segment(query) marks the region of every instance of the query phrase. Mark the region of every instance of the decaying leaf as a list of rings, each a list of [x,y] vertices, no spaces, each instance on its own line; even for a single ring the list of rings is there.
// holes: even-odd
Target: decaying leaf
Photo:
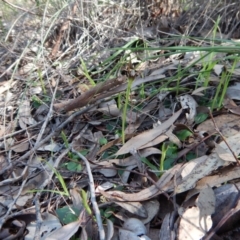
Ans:
[[[116,201],[115,203],[120,206],[124,209],[133,214],[142,218],[146,218],[147,216],[147,212],[143,205],[139,202],[124,202]]]
[[[147,230],[145,226],[139,219],[134,218],[130,218],[125,221],[123,226],[124,228],[133,232],[137,235],[139,236],[140,235],[145,235],[147,232]]]
[[[52,231],[57,231],[58,228],[59,230],[62,226],[58,218],[55,216],[49,213],[43,213],[42,216],[43,220],[44,220],[42,225],[41,226],[41,233],[42,237],[47,238]],[[25,237],[26,240],[30,240],[34,239],[36,229],[37,225],[37,222],[31,222],[27,227],[28,233]],[[51,238],[54,239],[56,238]],[[48,239],[50,240],[50,238]]]
[[[81,222],[79,219],[78,221],[72,222],[57,229],[51,232],[47,237],[48,240],[68,239],[69,239],[76,233],[79,228],[81,224]]]
[[[152,147],[157,145],[158,144],[164,142],[167,138],[168,140],[168,136],[165,134],[163,134],[157,137],[151,141],[150,141],[147,143],[141,146],[140,149],[143,149]]]
[[[119,240],[126,240],[130,239],[133,240],[139,240],[139,238],[134,232],[124,229],[120,228],[119,231]]]
[[[196,186],[195,189],[192,190],[195,192],[197,192],[204,188],[205,188],[209,185],[211,187],[218,186],[231,180],[239,178],[240,174],[240,167],[236,166],[232,167],[230,167],[218,170],[218,173],[214,175],[210,176],[207,176],[203,178],[198,181]]]
[[[61,145],[55,142],[53,142],[47,145],[41,146],[43,147],[38,148],[38,151],[44,151],[57,152],[61,149]]]
[[[19,106],[19,124],[22,129],[26,129],[27,126],[30,125],[36,124],[36,121],[32,118],[31,113],[30,106],[30,102],[26,95],[25,94],[21,100],[21,104]]]
[[[226,137],[229,137],[239,132],[240,127],[239,122],[240,124],[240,116],[239,116],[232,114],[224,114],[214,117],[214,120],[221,133]],[[213,132],[216,132],[214,124],[212,120],[210,118],[202,123],[197,127],[197,130],[200,131],[208,132],[209,134]]]
[[[194,119],[197,113],[197,110],[196,109],[198,105],[194,98],[190,95],[186,94],[186,95],[181,96],[180,95],[179,100],[183,109],[189,109],[189,115],[187,112],[186,116],[188,123],[191,124],[194,122]]]
[[[150,238],[146,236],[147,230],[143,223],[138,219],[134,218],[128,218],[124,223],[123,228],[120,228],[119,231],[119,239],[122,240],[129,240],[127,239],[136,240],[142,239],[143,240],[150,240]]]
[[[214,214],[212,216],[213,224],[216,226],[217,223],[221,222],[224,216],[228,214],[238,203],[239,197],[239,192],[237,188],[239,187],[239,183],[237,183],[237,187],[235,184],[227,184],[220,186],[214,190],[215,195],[216,199],[216,210]],[[221,229],[228,231],[228,229],[236,224],[238,224],[239,220],[239,214],[237,214],[234,216],[226,222],[225,223],[224,225],[226,225],[224,229]]]
[[[220,64],[215,64],[213,70],[214,68],[214,71],[218,77],[220,74],[221,74],[224,68],[224,65]]]
[[[3,81],[5,82],[1,82],[0,85],[0,94],[2,94],[14,86],[17,82],[18,81]]]
[[[159,239],[162,240],[167,240],[171,239],[171,222],[173,215],[174,214],[168,213],[164,218],[162,224],[159,234]]]
[[[112,177],[116,175],[117,173],[117,169],[116,171],[115,167],[112,162],[105,161],[103,162],[98,163],[98,166],[95,165],[94,168],[95,166],[96,170],[93,170],[102,174],[106,177]],[[104,166],[101,168],[99,167]]]
[[[236,158],[233,154],[229,149],[223,149],[220,145],[215,143],[215,150],[219,158],[225,161],[236,162]]]
[[[175,188],[176,193],[178,193],[186,191],[194,187],[197,181],[206,176],[213,171],[222,166],[228,166],[231,162],[227,161],[223,161],[218,155],[216,152],[214,152],[208,156],[203,156],[199,158],[195,159],[188,163],[183,166],[181,171],[179,172],[177,185]],[[237,156],[240,151],[239,140],[240,142],[240,133],[237,134],[232,136],[226,139],[226,140],[231,147],[232,150]],[[219,144],[220,147],[226,151],[229,151],[228,147],[224,141]]]
[[[19,74],[22,75],[24,75],[32,72],[36,70],[37,70],[37,66],[33,63],[30,62],[28,63],[19,70]]]
[[[204,90],[211,88],[209,87],[200,87],[196,89],[192,92],[192,95],[202,96],[205,95],[201,92],[206,91]]]
[[[199,195],[197,199],[196,200],[196,204],[200,211],[200,216],[203,217],[210,215],[212,215],[215,211],[215,205],[216,199],[215,201],[215,196],[214,192],[211,187],[208,187],[201,190]]]
[[[26,152],[24,151],[28,150],[29,146],[29,142],[27,141],[20,143],[16,145],[15,145],[12,147],[10,148],[15,152],[19,152],[17,153]]]
[[[136,162],[134,165],[127,166],[124,171],[122,175],[121,176],[121,181],[126,184],[128,182],[130,174],[131,174],[131,170],[132,170],[137,167],[137,166]]]
[[[235,83],[235,85],[229,86],[227,89],[226,93],[229,98],[237,100],[240,100],[240,83]],[[239,72],[239,69],[238,70]]]
[[[114,234],[114,226],[112,221],[108,219],[107,220],[107,233],[106,240],[111,240]]]
[[[240,115],[240,106],[239,106],[231,99],[227,97],[226,96],[223,102],[223,104],[224,108],[225,108],[230,112],[237,115]]]
[[[100,104],[100,108],[98,108],[98,112],[99,111],[105,114],[109,115],[114,116],[116,117],[121,115],[121,111],[118,108],[115,100],[111,100],[107,102],[105,102]]]
[[[143,203],[143,205],[147,212],[147,218],[143,219],[142,220],[143,224],[146,224],[150,222],[157,214],[159,210],[160,206],[159,201],[155,199],[154,199],[147,201]]]
[[[114,184],[110,182],[105,182],[102,184],[97,186],[96,191],[95,189],[96,194],[100,193],[99,189],[101,189],[103,191],[109,190],[109,189],[114,187]]]

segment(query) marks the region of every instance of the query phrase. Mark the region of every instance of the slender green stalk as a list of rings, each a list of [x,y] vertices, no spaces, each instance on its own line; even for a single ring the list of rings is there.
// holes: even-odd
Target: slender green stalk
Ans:
[[[82,202],[84,207],[89,215],[92,215],[92,211],[90,207],[89,206],[87,198],[87,196],[86,192],[82,189],[80,190],[80,194],[82,198],[83,202]]]
[[[86,65],[83,59],[80,57],[81,65],[83,72],[83,73],[85,76],[89,81],[92,86],[95,86],[96,84],[92,78],[91,77],[89,73]]]
[[[126,121],[127,109],[129,101],[129,99],[131,91],[131,87],[133,80],[134,79],[130,78],[128,80],[128,84],[125,97],[125,102],[123,110],[122,119],[122,142],[124,145],[125,141],[125,127]]]
[[[168,147],[167,144],[163,143],[162,148],[162,150],[160,162],[160,172],[163,172],[164,170],[164,162],[165,160]]]

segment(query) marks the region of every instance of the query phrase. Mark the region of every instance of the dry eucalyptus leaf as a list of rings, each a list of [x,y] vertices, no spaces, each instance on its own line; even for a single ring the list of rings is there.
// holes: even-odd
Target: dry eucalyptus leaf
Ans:
[[[227,70],[235,75],[238,75],[239,77],[240,73],[240,69],[238,68],[231,69],[233,68],[229,69],[227,69]]]
[[[12,147],[11,148],[13,151],[19,153],[27,151],[29,148],[29,143],[30,142],[27,141],[23,142],[19,144],[15,145]]]
[[[141,133],[135,137],[134,137],[125,143],[122,147],[115,155],[120,155],[128,153],[133,149],[139,150],[137,149],[139,149],[144,145],[153,140],[159,136],[163,133],[177,120],[180,115],[182,111],[182,109],[181,108],[178,112],[174,113],[175,114],[166,121],[156,128],[152,129],[148,131]]]
[[[158,200],[151,200],[144,202],[143,205],[147,212],[147,217],[146,219],[142,219],[143,224],[146,224],[150,222],[157,214],[160,208],[160,204]]]
[[[226,149],[228,150],[222,148],[220,145],[215,143],[215,151],[219,157],[221,159],[225,161],[236,162],[236,158],[233,155],[229,149]]]
[[[169,213],[167,213],[164,218],[162,224],[159,234],[159,240],[167,240],[171,239],[171,227],[173,214]]]
[[[19,207],[24,207],[27,203],[27,202],[33,198],[33,194],[28,193],[28,194],[23,195],[19,196],[16,202],[16,205]]]
[[[203,177],[207,175],[218,168],[219,167],[224,165],[225,163],[223,160],[219,159],[219,158],[216,154],[208,157],[207,156],[203,156],[199,158],[192,160],[191,161],[191,162],[186,164],[182,167],[182,171],[179,173],[178,178],[177,184],[175,188],[175,192],[178,193],[184,192],[194,187],[197,181]],[[187,171],[188,175],[185,175]],[[189,169],[190,166],[190,171]]]
[[[158,181],[153,185],[137,193],[128,194],[121,191],[110,191],[108,192],[100,191],[103,196],[111,200],[112,201],[142,201],[150,199],[154,197],[158,194],[163,191],[167,191],[171,190],[172,191],[174,187],[174,184],[172,180],[176,173],[182,167],[180,166],[182,165],[178,164],[173,167],[164,173]]]
[[[226,93],[227,96],[232,99],[239,100],[240,100],[240,83],[237,83],[233,85],[228,87]],[[238,70],[239,72],[239,69]]]
[[[114,203],[120,206],[124,209],[133,214],[142,218],[146,218],[147,216],[147,212],[143,205],[139,202],[119,202],[117,201]]]
[[[236,156],[238,156],[240,152],[240,144],[239,146],[240,139],[240,132],[238,132],[238,133],[225,139],[228,144],[233,152],[234,152]],[[229,148],[223,140],[219,145],[221,148],[227,152],[229,152]]]
[[[219,64],[215,64],[213,68],[213,69],[217,76],[218,74],[218,76],[222,73],[224,66],[224,65]]]
[[[145,148],[149,148],[155,146],[160,143],[161,143],[167,139],[168,139],[168,136],[165,134],[163,134],[157,137],[151,141],[141,146],[141,147],[139,148],[144,150]]]
[[[138,236],[133,232],[125,229],[120,228],[119,231],[119,240],[131,240],[129,239],[134,240],[140,240]]]
[[[223,217],[224,216],[236,205],[239,199],[239,181],[236,185],[236,183],[232,184],[226,184],[222,185],[215,189],[214,188],[214,192],[216,197],[216,207],[217,211],[212,215],[212,219],[214,224],[215,225],[221,221]],[[239,223],[239,214],[237,217],[236,214],[233,218],[229,219],[231,221],[227,221],[226,224],[229,227],[234,226],[234,225]]]
[[[170,128],[166,133],[165,132],[166,136],[168,136],[169,140],[180,148],[182,147],[182,144],[178,137],[174,134],[173,133],[173,128]]]
[[[57,152],[62,148],[60,144],[53,142],[47,145],[41,146],[43,147],[38,148],[38,151],[44,151]]]
[[[138,236],[145,235],[147,232],[147,230],[144,224],[139,219],[135,218],[130,218],[126,220],[123,225],[124,229],[126,229],[133,232]]]
[[[134,156],[130,156],[123,159],[110,159],[103,161],[99,162],[102,164],[100,165],[106,166],[104,165],[108,166],[110,163],[113,164],[124,167],[135,165],[136,165],[136,160]],[[142,157],[147,157],[154,154],[161,154],[161,151],[159,149],[152,147],[148,147],[150,148],[147,148],[139,150],[139,155]],[[99,167],[95,165],[91,165],[92,169],[97,168],[95,167]]]
[[[193,95],[202,96],[205,95],[201,92],[206,90],[207,89],[211,88],[212,87],[200,87],[196,89],[191,93]]]
[[[55,216],[49,213],[42,213],[43,222],[41,226],[40,233],[41,233],[42,239],[47,239],[51,240],[48,237],[51,232],[56,230],[62,227],[62,226],[58,218]],[[34,239],[36,228],[37,226],[37,222],[31,222],[27,227],[28,232],[24,239],[26,240],[30,240]],[[54,238],[50,238],[52,239],[56,239]]]
[[[240,116],[239,116],[232,114],[224,114],[214,117],[214,120],[221,133],[222,133],[224,137],[229,137],[239,132],[240,126]],[[213,122],[212,119],[208,119],[199,125],[197,128],[198,131],[204,131],[210,133],[216,130]]]
[[[78,230],[81,224],[81,220],[77,220],[79,221],[72,222],[57,229],[50,233],[46,238],[46,239],[51,240],[68,239],[70,239]]]
[[[80,213],[82,211],[84,207],[82,201],[81,195],[80,195],[78,190],[75,188],[71,189],[70,188],[70,192],[69,190],[71,197],[72,203],[74,208],[79,210]]]
[[[0,85],[0,94],[2,94],[14,86],[17,82],[18,81],[3,81],[5,82],[1,82]]]
[[[194,161],[191,161],[184,166],[181,172],[181,175],[182,179],[183,179],[190,175],[192,172],[197,166],[199,162],[203,162],[207,160],[208,157],[205,155],[200,157],[196,159],[195,160],[197,161],[192,160]]]
[[[217,153],[214,152],[208,156],[203,156],[199,158],[195,159],[188,163],[183,166],[181,171],[178,173],[177,182],[175,189],[176,192],[179,193],[186,191],[192,188],[196,185],[196,182],[209,174],[213,171],[222,166],[227,166],[232,162],[226,161],[224,161],[220,158],[219,157]],[[226,139],[233,152],[234,152],[237,156],[240,151],[240,145],[239,147],[240,137],[240,133],[237,134],[232,136]],[[222,142],[218,145],[226,151],[228,151],[228,146],[224,143],[226,142]]]
[[[106,235],[106,240],[111,240],[114,234],[114,226],[112,221],[108,219],[106,220],[107,222],[107,235],[106,233],[107,237]]]
[[[179,226],[178,239],[193,240],[198,240],[202,239],[209,230],[211,229],[212,225],[212,221],[210,216],[202,217],[201,216],[200,211],[198,207],[193,207],[189,208],[183,213],[181,217]]]
[[[106,182],[102,184],[97,186],[96,190],[95,191],[96,194],[99,194],[100,193],[99,189],[102,189],[100,190],[104,191],[108,190],[114,187],[114,184],[110,182]]]
[[[207,187],[208,185],[211,187],[217,186],[227,182],[231,180],[239,178],[240,174],[240,167],[236,166],[235,166],[232,168],[220,169],[216,175],[208,176],[205,177],[199,180],[196,185],[195,190],[198,191],[202,189]]]
[[[115,100],[113,100],[115,99],[108,101],[100,104],[98,109],[97,110],[105,114],[112,115],[110,116],[114,116],[116,117],[121,115],[121,111],[118,108]]]
[[[167,108],[163,106],[162,105],[159,109],[158,116],[160,121],[165,121],[170,114],[171,116],[172,110],[169,108]]]
[[[36,87],[31,87],[30,89],[30,93],[31,95],[40,94],[42,91],[42,86],[34,86]]]
[[[131,175],[131,170],[132,170],[137,167],[136,160],[134,159],[135,164],[133,165],[127,166],[121,176],[121,182],[127,184],[127,183],[129,179],[130,173]]]
[[[107,164],[106,160],[103,164],[102,162],[98,164],[105,167],[101,168],[97,168],[95,171],[100,173],[104,175],[106,177],[112,177],[116,175],[117,173],[117,171],[114,166],[111,162],[108,162]]]
[[[25,65],[21,68],[20,67],[19,73],[20,75],[24,75],[32,72],[36,70],[37,70],[37,66],[33,63],[28,63]]]
[[[240,106],[237,106],[233,100],[227,97],[226,96],[223,102],[224,109],[225,108],[230,112],[237,115],[240,115]]]
[[[199,195],[197,199],[196,200],[196,204],[200,211],[200,215],[203,217],[205,216],[212,215],[215,211],[215,205],[216,201],[214,192],[211,187],[208,187],[201,190]]]

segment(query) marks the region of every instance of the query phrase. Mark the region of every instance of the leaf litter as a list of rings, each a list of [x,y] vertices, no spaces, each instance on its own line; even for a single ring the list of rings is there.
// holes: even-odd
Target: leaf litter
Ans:
[[[5,45],[0,45],[1,60],[0,71],[0,108],[0,145],[1,149],[0,162],[0,198],[1,202],[0,239],[25,237],[23,239],[69,239],[73,236],[83,239],[171,239],[171,235],[178,239],[195,239],[208,238],[229,231],[227,224],[235,224],[238,220],[232,218],[229,212],[237,212],[239,208],[239,165],[238,161],[240,136],[239,129],[239,65],[234,69],[230,68],[233,63],[226,53],[218,53],[211,55],[206,52],[195,51],[183,53],[174,50],[174,46],[180,46],[184,41],[177,38],[170,39],[172,32],[180,34],[167,27],[171,25],[167,16],[157,23],[159,30],[155,33],[154,28],[144,25],[140,32],[139,27],[128,29],[138,21],[133,18],[137,16],[143,21],[143,15],[136,11],[133,16],[126,12],[127,5],[121,9],[113,0],[108,7],[102,3],[97,10],[96,6],[84,1],[86,18],[72,19],[80,7],[74,0],[68,10],[63,10],[52,26],[51,16],[46,16],[44,24],[49,27],[44,42],[39,33],[35,31],[29,44],[25,49],[25,42],[32,30],[25,34],[15,35],[14,31],[9,31]],[[220,101],[216,96],[223,77],[230,73],[232,83],[225,89],[226,93],[221,108],[213,105]],[[151,52],[147,49],[134,51],[134,47],[146,44],[151,48],[159,47],[159,42],[153,36],[161,37],[161,48]],[[156,24],[159,6],[150,4],[147,9],[152,12],[152,25]],[[119,12],[119,27],[113,26],[112,10]],[[95,9],[103,15],[96,21],[90,15],[95,13]],[[24,26],[22,18],[16,27],[24,34]],[[192,35],[198,36],[197,29],[192,28]],[[193,46],[195,43],[189,38],[186,44]],[[216,63],[209,72],[206,67]],[[28,16],[29,23],[34,20],[33,16]],[[159,32],[165,32],[166,40]],[[89,16],[88,8],[94,9]],[[216,17],[213,12],[205,12]],[[163,48],[173,46],[173,50]],[[129,79],[133,80],[132,84],[127,83]],[[40,41],[44,46],[37,45]],[[108,80],[101,84],[102,79]],[[112,48],[121,46],[118,50]],[[210,115],[208,107],[212,108]],[[166,9],[162,8],[163,15]]]

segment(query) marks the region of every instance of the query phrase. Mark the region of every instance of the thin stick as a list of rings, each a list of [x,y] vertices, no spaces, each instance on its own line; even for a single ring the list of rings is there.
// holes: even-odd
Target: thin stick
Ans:
[[[45,120],[38,135],[37,139],[35,144],[38,144],[40,141],[48,123],[49,119],[51,119],[53,111],[53,103],[55,99],[56,94],[59,82],[59,78],[58,77],[56,84],[56,88],[55,86],[54,92],[52,96],[52,99],[49,111]]]
[[[91,168],[89,163],[87,159],[80,153],[72,148],[72,151],[80,157],[85,163],[89,179],[90,192],[91,196],[91,200],[95,214],[97,222],[100,240],[105,240],[105,233],[104,231],[101,217],[98,205],[97,205],[95,192],[94,181],[92,174]]]
[[[238,165],[240,166],[239,160],[238,159],[233,151],[227,142],[225,138],[220,131],[217,125],[216,124],[216,123],[210,110],[210,107],[209,109],[209,113],[214,125],[214,126],[216,130],[220,135],[230,151],[234,157]]]
[[[40,207],[39,198],[36,199],[38,200],[35,199],[34,203],[36,211],[36,228],[34,238],[35,240],[39,240],[41,239],[40,234],[41,236],[41,227],[43,223],[43,220],[41,214]]]
[[[7,219],[8,219],[9,215],[12,211],[13,206],[15,205],[22,192],[25,185],[28,179],[25,179],[22,183],[18,192],[18,193],[11,203],[8,206],[8,210],[4,216],[0,218],[0,231],[2,227],[2,226]]]
[[[32,125],[27,127],[24,129],[19,130],[5,135],[1,137],[0,136],[0,141],[7,138],[12,137],[18,134],[26,131],[32,128],[36,127],[41,124],[43,124],[44,121],[39,121],[41,122],[38,122]]]
[[[65,111],[67,112],[76,109],[76,108],[80,108],[88,104],[92,104],[93,103],[104,98],[100,95],[112,89],[113,89],[122,84],[126,81],[126,77],[119,77],[114,79],[110,79],[97,85],[86,92],[75,99],[69,100],[65,102],[54,104],[54,109],[57,111]],[[112,92],[107,95],[112,96]]]
[[[22,10],[22,11],[36,15],[35,13],[31,11],[20,7],[11,3],[6,0],[1,0],[4,2],[14,8],[19,9],[17,10]]]

